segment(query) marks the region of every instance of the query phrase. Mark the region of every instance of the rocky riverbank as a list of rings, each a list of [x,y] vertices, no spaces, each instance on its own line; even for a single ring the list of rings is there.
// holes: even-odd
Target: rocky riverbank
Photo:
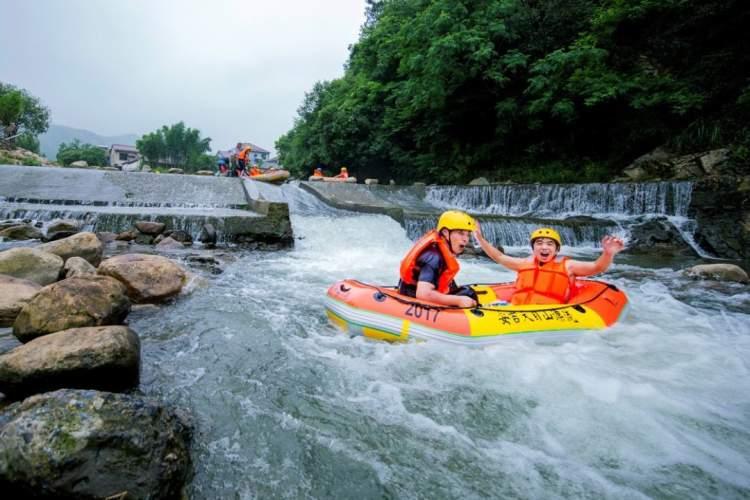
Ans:
[[[700,246],[717,257],[742,260],[747,268],[750,264],[750,167],[747,162],[738,158],[728,149],[720,149],[681,156],[675,155],[664,149],[660,148],[638,159],[624,171],[627,178],[634,181],[655,180],[690,180],[694,182],[689,212],[689,216],[695,219],[697,224],[695,239]]]
[[[140,394],[141,346],[138,334],[125,324],[133,304],[161,304],[179,294],[191,280],[191,273],[178,263],[161,255],[126,253],[105,258],[105,244],[95,234],[83,232],[66,236],[59,231],[63,224],[50,224],[42,238],[64,237],[30,247],[16,247],[0,252],[0,327],[12,327],[15,344],[3,340],[0,360],[0,421],[0,489],[13,497],[56,498],[104,498],[120,495],[124,498],[177,498],[191,475],[190,445],[193,427],[186,413],[163,402]],[[162,233],[165,229],[144,223],[140,229]],[[118,245],[118,240],[112,240],[110,249]]]

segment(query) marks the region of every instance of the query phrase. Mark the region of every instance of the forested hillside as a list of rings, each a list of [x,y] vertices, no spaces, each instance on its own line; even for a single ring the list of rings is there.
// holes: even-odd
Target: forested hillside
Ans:
[[[345,164],[358,176],[455,183],[483,175],[495,180],[558,182],[610,180],[636,157],[662,145],[680,153],[730,145],[739,161],[746,161],[749,153],[750,69],[750,2],[735,0],[370,0],[359,40],[352,48],[343,78],[315,84],[299,108],[294,127],[276,143],[282,163],[300,175],[308,175],[314,165],[322,165],[334,170]]]

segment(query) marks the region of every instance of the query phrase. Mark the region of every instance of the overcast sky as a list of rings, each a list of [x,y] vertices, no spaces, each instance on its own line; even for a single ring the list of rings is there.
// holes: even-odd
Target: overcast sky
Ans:
[[[363,19],[366,0],[0,0],[0,81],[26,89],[51,110],[51,123],[86,129],[102,135],[143,134],[181,120],[212,139],[212,150],[226,149],[242,139],[273,151],[275,139],[290,129],[303,98],[316,81],[341,77],[348,54],[348,46],[356,42]]]

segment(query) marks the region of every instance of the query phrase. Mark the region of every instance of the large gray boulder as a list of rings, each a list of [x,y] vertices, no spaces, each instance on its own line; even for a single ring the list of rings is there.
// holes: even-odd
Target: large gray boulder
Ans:
[[[162,233],[165,229],[165,224],[163,223],[151,221],[139,221],[135,223],[136,229],[142,233],[148,235],[155,236]]]
[[[66,388],[82,388],[115,391],[126,390],[138,386],[140,370],[140,342],[138,336],[126,326],[104,326],[70,329],[39,337],[0,356],[0,392],[12,398],[24,397],[31,394]]]
[[[44,286],[57,281],[60,275],[64,263],[62,258],[52,253],[32,248],[14,248],[0,252],[0,274],[4,274],[13,277],[30,280]]]
[[[0,238],[11,240],[19,240],[40,239],[44,238],[42,232],[34,226],[27,224],[13,226],[0,230]]]
[[[165,406],[155,399],[143,396],[83,390],[65,389],[33,396],[9,406],[0,418],[0,482],[4,498],[79,499],[126,498],[141,499],[179,499],[190,475],[191,463],[189,452],[192,431],[189,420],[180,412]]]
[[[718,264],[704,264],[694,266],[683,271],[686,276],[698,279],[706,279],[722,281],[732,281],[742,283],[746,283],[750,282],[748,275],[743,269],[738,266],[733,264],[720,263]]]
[[[76,256],[81,257],[94,266],[98,266],[101,261],[103,253],[103,245],[93,232],[82,232],[72,236],[40,245],[37,248],[41,250],[55,254],[66,260],[71,257]]]
[[[58,240],[64,238],[77,234],[80,230],[80,225],[78,221],[71,219],[55,219],[47,225],[45,240],[50,241]]]
[[[658,255],[667,257],[690,256],[696,256],[695,251],[684,239],[677,228],[666,218],[654,218],[631,226],[631,232],[630,239],[626,252],[633,254],[641,254]]]
[[[27,342],[37,337],[63,330],[80,327],[112,325],[122,324],[131,307],[124,285],[112,277],[98,276],[76,277],[66,279],[43,288],[24,306],[13,324],[13,334],[22,342]]]
[[[65,263],[63,273],[65,278],[69,278],[79,276],[83,276],[96,275],[96,268],[83,258],[74,256],[69,258]]]
[[[12,325],[22,308],[42,287],[38,284],[34,282],[5,275],[0,275],[0,327],[7,327]]]
[[[98,268],[98,274],[114,277],[126,286],[128,295],[134,303],[155,303],[163,301],[179,293],[187,281],[187,274],[184,269],[169,259],[161,256],[142,254],[135,253],[116,256],[105,260]]]

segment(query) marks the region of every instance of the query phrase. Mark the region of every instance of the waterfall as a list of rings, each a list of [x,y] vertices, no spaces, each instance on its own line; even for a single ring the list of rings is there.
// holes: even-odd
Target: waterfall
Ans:
[[[608,218],[618,218],[640,215],[657,215],[686,216],[692,191],[692,182],[678,182],[626,183],[601,184],[543,185],[433,186],[427,188],[426,199],[436,206],[443,208],[456,208],[479,214],[487,214],[511,216],[534,216],[552,218],[564,218],[574,215],[604,216]]]

